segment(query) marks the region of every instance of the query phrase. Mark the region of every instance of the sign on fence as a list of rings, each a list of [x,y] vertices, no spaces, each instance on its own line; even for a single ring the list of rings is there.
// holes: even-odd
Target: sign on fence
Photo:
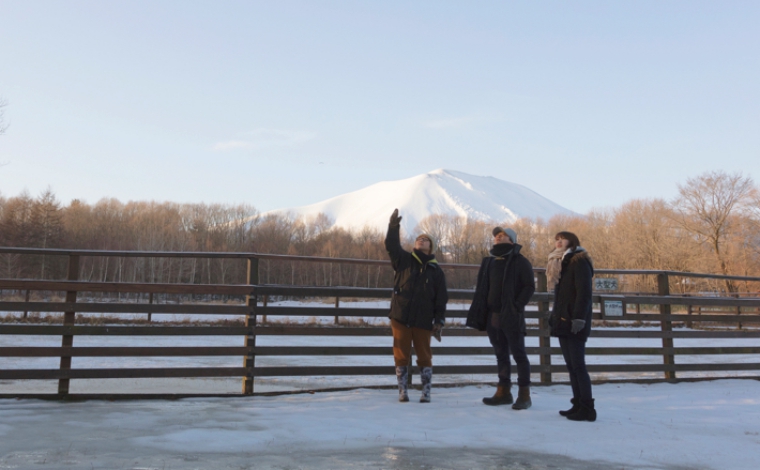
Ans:
[[[623,308],[623,301],[604,300],[604,317],[617,316],[622,317],[624,313]]]
[[[619,286],[617,278],[594,278],[594,284],[595,290],[606,290],[610,291],[614,290],[618,290],[618,286]]]

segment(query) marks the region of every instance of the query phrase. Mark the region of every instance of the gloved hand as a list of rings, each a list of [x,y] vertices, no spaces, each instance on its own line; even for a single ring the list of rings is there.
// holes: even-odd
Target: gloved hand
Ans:
[[[433,328],[432,333],[438,342],[442,341],[441,340],[441,334],[443,326],[442,324],[437,323],[433,325]]]
[[[402,219],[402,217],[398,215],[398,209],[395,209],[390,218],[390,225],[393,226],[399,226]]]
[[[572,334],[576,334],[581,331],[585,327],[586,321],[581,319],[576,319],[572,320],[571,328],[571,332]]]

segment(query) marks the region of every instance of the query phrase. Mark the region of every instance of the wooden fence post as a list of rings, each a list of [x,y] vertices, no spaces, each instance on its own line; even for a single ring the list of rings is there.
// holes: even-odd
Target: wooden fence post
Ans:
[[[263,307],[267,307],[268,305],[268,295],[263,295]],[[263,315],[262,316],[262,323],[265,324],[267,323],[267,315],[265,314]]]
[[[245,325],[248,329],[244,345],[248,350],[243,365],[246,370],[246,374],[243,379],[242,388],[243,395],[252,395],[254,391],[254,369],[255,363],[256,325],[256,311],[257,297],[254,292],[253,295],[246,295],[246,303],[249,310],[245,320]],[[259,281],[259,276],[258,269],[259,263],[257,258],[249,258],[247,261],[247,285],[258,285]]]
[[[150,292],[149,295],[149,304],[153,305],[154,296],[153,292]],[[149,323],[150,322],[152,321],[152,313],[150,312],[147,314],[148,316],[147,318]]]
[[[335,308],[338,309],[339,307],[340,298],[337,295],[335,298]],[[335,315],[334,320],[334,324],[339,324],[339,315]]]
[[[662,342],[663,348],[670,349],[670,352],[665,352],[663,356],[663,362],[666,366],[675,364],[673,352],[673,338],[663,336]],[[657,275],[658,295],[663,296],[670,296],[669,278],[667,273],[661,273]],[[672,332],[672,321],[669,319],[661,319],[661,331],[664,333]],[[660,304],[660,315],[665,315],[670,316],[671,312],[671,305]],[[676,375],[675,371],[665,371],[665,379],[672,380],[676,379]]]
[[[540,333],[539,340],[539,346],[548,352],[540,354],[540,363],[542,370],[540,377],[540,382],[544,384],[548,384],[552,382],[551,365],[551,353],[548,351],[551,346],[550,335],[550,330],[546,316],[549,309],[549,301],[538,302],[539,320],[539,329]],[[537,275],[537,292],[547,292],[547,277],[545,272],[539,272]]]
[[[31,290],[27,289],[25,295],[25,303],[27,303],[28,304],[30,300],[30,291]],[[25,309],[23,313],[23,317],[25,320],[28,316],[28,310]]]
[[[79,268],[79,263],[80,259],[78,255],[69,255],[68,270],[67,281],[74,281],[78,280]],[[58,384],[58,394],[65,395],[69,393],[70,379],[65,379],[61,378]],[[76,311],[65,311],[63,322],[64,326],[75,324]],[[71,356],[61,356],[59,370],[70,370],[72,360]],[[75,303],[77,299],[77,291],[66,291],[65,303]],[[73,347],[73,335],[62,335],[62,347]]]

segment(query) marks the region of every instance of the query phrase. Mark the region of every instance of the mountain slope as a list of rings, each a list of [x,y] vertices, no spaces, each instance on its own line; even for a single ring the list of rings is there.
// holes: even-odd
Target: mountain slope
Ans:
[[[452,170],[439,169],[429,173],[402,180],[380,182],[359,190],[338,196],[313,204],[296,208],[275,210],[267,213],[287,213],[310,218],[321,212],[329,216],[335,225],[349,229],[360,229],[366,226],[383,231],[387,229],[388,220],[394,208],[398,208],[403,217],[402,228],[408,232],[414,229],[421,220],[432,214],[441,214],[461,216],[471,219],[509,223],[523,217],[541,217],[546,219],[556,214],[574,214],[569,210],[564,208],[524,186],[490,177],[475,176]]]

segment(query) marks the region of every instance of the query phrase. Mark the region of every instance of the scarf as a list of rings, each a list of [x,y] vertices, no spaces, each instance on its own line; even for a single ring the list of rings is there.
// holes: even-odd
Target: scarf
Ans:
[[[416,256],[420,263],[424,265],[436,259],[434,254],[427,254],[417,249],[413,249],[413,252]]]
[[[567,250],[557,248],[548,255],[548,261],[546,270],[547,282],[547,292],[553,292],[561,277],[561,270],[562,260]]]
[[[506,243],[499,244],[493,245],[492,249],[490,250],[490,254],[495,257],[503,257],[511,253],[514,247],[514,245]]]

